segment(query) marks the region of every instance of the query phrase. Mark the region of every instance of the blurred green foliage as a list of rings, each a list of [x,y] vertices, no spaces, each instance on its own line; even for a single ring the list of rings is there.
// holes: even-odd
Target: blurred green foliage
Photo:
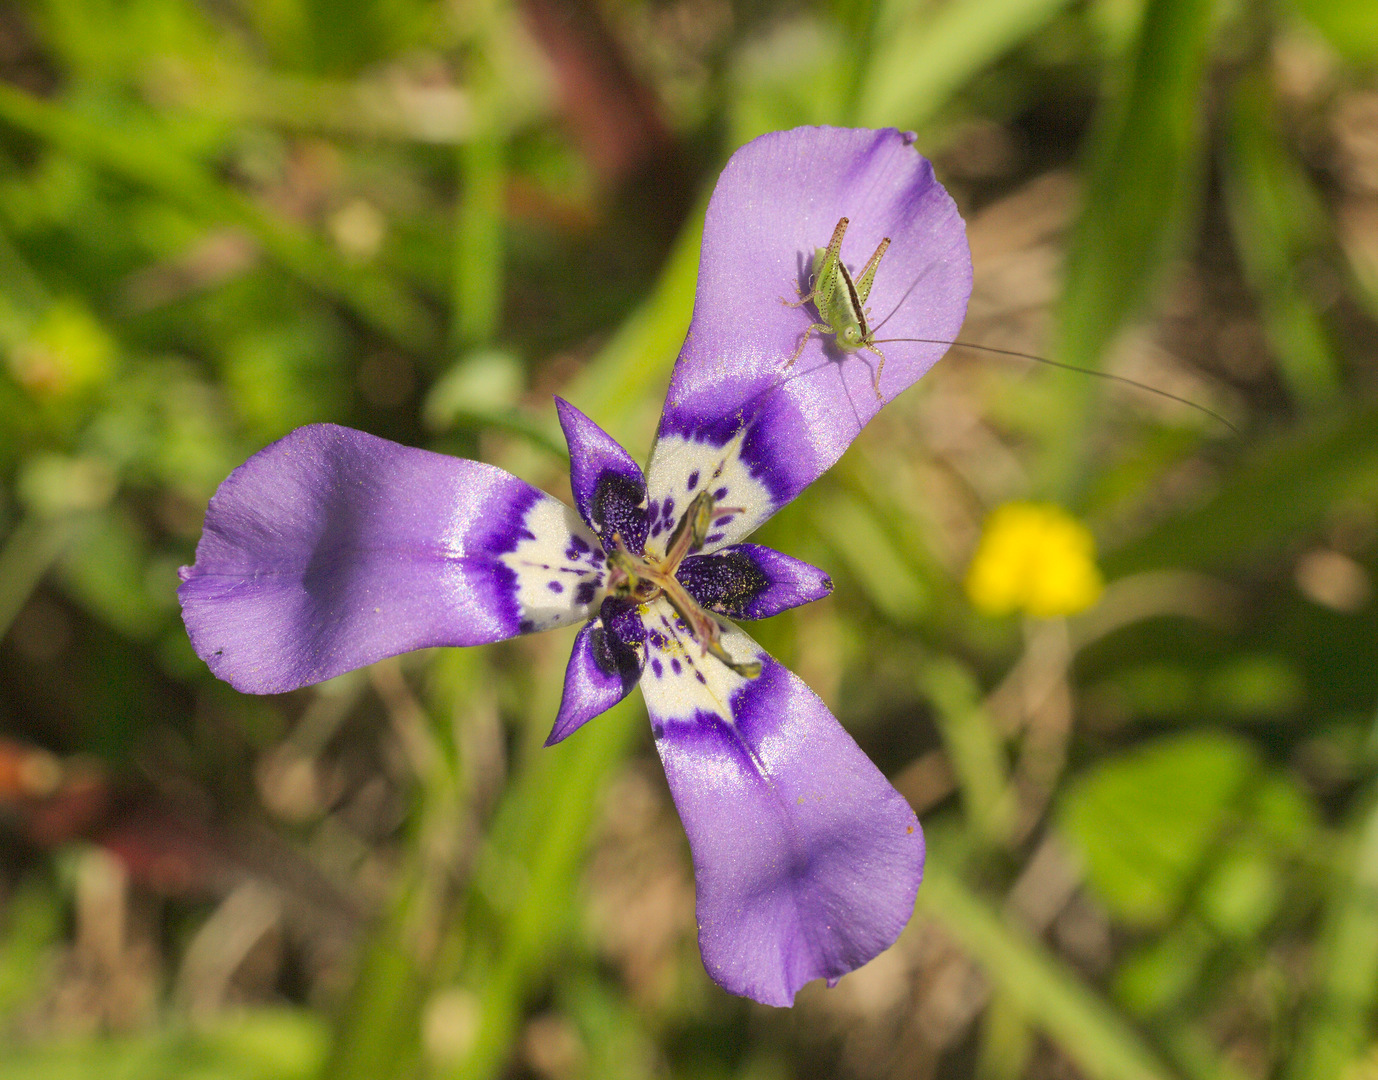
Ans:
[[[956,0],[735,4],[725,0],[32,0],[0,10],[0,808],[0,1075],[378,1080],[394,1077],[1295,1077],[1378,1076],[1378,241],[1378,11],[1370,0],[1210,3],[1205,0]],[[632,448],[647,448],[693,302],[703,204],[728,153],[760,132],[811,122],[911,126],[970,220],[978,284],[963,339],[1129,376],[1224,412],[1243,432],[1118,385],[957,351],[883,414],[830,474],[767,525],[759,538],[835,574],[835,597],[750,629],[818,691],[924,817],[931,862],[914,921],[895,948],[830,991],[810,986],[788,1015],[726,997],[709,982],[696,955],[689,860],[634,697],[553,750],[540,748],[558,702],[569,635],[410,656],[279,699],[248,699],[217,683],[191,651],[176,611],[177,566],[191,562],[206,501],[233,466],[298,424],[327,420],[498,464],[559,493],[565,455],[549,396],[558,390]],[[991,619],[971,609],[961,584],[985,514],[1016,498],[1059,502],[1096,532],[1108,586],[1098,606],[1067,619]]]

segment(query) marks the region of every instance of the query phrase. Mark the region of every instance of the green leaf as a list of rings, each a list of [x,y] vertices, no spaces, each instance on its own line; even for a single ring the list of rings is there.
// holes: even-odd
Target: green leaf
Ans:
[[[475,1080],[498,1075],[515,1044],[526,1000],[569,939],[574,913],[569,905],[600,805],[597,794],[625,753],[644,713],[638,700],[625,699],[555,751],[545,751],[532,760],[505,793],[495,813],[485,850],[488,858],[479,860],[471,890],[471,904],[476,907],[488,902],[494,925],[484,930],[486,940],[469,948],[459,980],[475,993],[478,1019],[471,1044],[462,1058],[436,1073],[457,1080]]]
[[[133,516],[120,508],[88,517],[84,520],[59,565],[61,577],[69,593],[90,613],[130,638],[143,639],[151,635],[163,619],[163,611],[147,581],[149,554],[148,539]]]
[[[0,550],[0,636],[7,634],[12,623],[51,566],[60,558],[79,530],[79,519],[71,515],[53,518],[34,515],[25,518],[11,531]]]
[[[1276,717],[1300,706],[1306,696],[1305,684],[1293,658],[1280,655],[1247,654],[1237,656],[1211,673],[1204,690],[1210,707],[1227,716],[1248,719]]]
[[[1189,995],[1198,982],[1214,942],[1213,938],[1198,921],[1187,920],[1167,933],[1152,937],[1130,953],[1115,972],[1114,987],[1116,996],[1130,1009],[1141,1016],[1152,1016],[1166,1012]]]
[[[1259,766],[1251,751],[1236,741],[1214,734],[1192,734],[1158,741],[1097,766],[1068,789],[1059,806],[1059,826],[1084,862],[1090,883],[1109,908],[1124,922],[1145,927],[1162,926],[1176,913],[1208,854],[1219,838],[1244,787],[1256,774]]]
[[[1208,880],[1204,883],[1200,900],[1203,913],[1214,928],[1223,935],[1247,942],[1255,938],[1276,912],[1282,897],[1282,882],[1274,862],[1262,851],[1239,849],[1228,853],[1212,868]]]
[[[458,350],[489,344],[499,327],[502,313],[505,245],[502,221],[506,183],[504,143],[495,132],[483,131],[457,150],[462,186],[456,217],[453,256],[451,346]]]
[[[1122,100],[1112,107],[1097,133],[1083,203],[1069,253],[1061,312],[1061,360],[1096,367],[1107,344],[1143,301],[1168,257],[1175,251],[1188,206],[1199,180],[1202,127],[1201,104],[1211,9],[1210,0],[1152,0],[1147,6],[1129,83]]]

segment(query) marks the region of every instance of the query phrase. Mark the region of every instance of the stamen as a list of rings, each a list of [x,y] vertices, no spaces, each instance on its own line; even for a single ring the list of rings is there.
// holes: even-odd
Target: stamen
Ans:
[[[711,492],[704,491],[694,498],[671,535],[667,553],[663,560],[634,555],[625,546],[619,534],[614,532],[611,537],[611,550],[605,554],[610,567],[609,588],[614,594],[632,597],[644,604],[663,595],[699,643],[705,655],[712,655],[731,670],[746,678],[756,678],[762,672],[759,660],[737,661],[729,656],[721,644],[721,628],[717,618],[699,606],[675,576],[684,558],[702,548],[714,517],[723,509],[741,512],[735,508],[716,509]]]

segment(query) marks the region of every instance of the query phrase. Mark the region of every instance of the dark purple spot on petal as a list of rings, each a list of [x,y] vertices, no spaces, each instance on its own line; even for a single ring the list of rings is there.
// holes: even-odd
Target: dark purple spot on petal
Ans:
[[[548,588],[554,593],[562,593],[564,588],[560,582],[556,580],[548,581]]]
[[[597,591],[597,586],[592,582],[584,582],[579,585],[576,595],[576,601],[578,604],[585,605],[592,603]]]
[[[605,599],[600,608],[601,617],[612,632],[621,640],[640,649],[646,638],[646,628],[634,602],[622,597],[610,597]]]
[[[695,670],[695,676],[697,680],[701,683],[706,685],[706,679],[704,675],[701,671]]]
[[[671,658],[671,666],[673,671],[676,675],[681,674],[682,670],[681,661],[677,658]]]
[[[634,553],[640,553],[644,547],[648,522],[647,513],[640,507],[646,496],[644,483],[638,478],[632,478],[608,469],[600,476],[590,507],[590,520],[601,537],[609,538],[614,534],[618,535],[625,546]]]
[[[734,519],[735,514],[726,514],[715,519],[713,523],[715,527],[721,527],[726,525]]]
[[[744,550],[731,548],[721,552],[686,559],[676,574],[681,583],[698,603],[709,610],[735,618],[751,618],[752,603],[770,587],[770,580],[756,561]]]
[[[727,497],[729,491],[728,487],[724,486],[718,488],[714,493],[713,497],[715,501],[721,501]]]
[[[661,678],[663,675],[663,666],[661,660],[658,658],[652,658],[652,664],[653,672],[657,678]]]
[[[602,619],[594,619],[590,629],[589,643],[594,663],[604,675],[618,677],[625,693],[640,677],[640,664],[637,641],[624,639],[617,631],[616,626],[610,626]],[[612,609],[615,616],[621,616],[621,610]],[[614,622],[620,621],[615,617]]]
[[[689,476],[687,482],[687,490],[692,493],[697,485],[700,474],[698,470],[694,470]]]
[[[710,533],[705,539],[705,544],[718,542],[725,538],[726,534],[722,532],[715,533]]]
[[[571,538],[571,545],[574,550],[580,553],[588,553],[591,549],[589,544],[579,536],[576,535]]]

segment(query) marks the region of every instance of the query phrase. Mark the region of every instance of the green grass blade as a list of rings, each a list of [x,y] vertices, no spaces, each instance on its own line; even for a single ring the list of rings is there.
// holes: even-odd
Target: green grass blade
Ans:
[[[1126,94],[1102,124],[1093,150],[1082,208],[1069,254],[1061,313],[1061,347],[1059,360],[1097,368],[1106,345],[1143,301],[1162,266],[1174,250],[1187,207],[1199,179],[1202,126],[1201,104],[1211,0],[1151,0],[1147,7]]]
[[[1171,1075],[1127,1022],[1034,939],[1005,922],[952,873],[930,858],[918,896],[918,911],[941,925],[980,965],[1009,1001],[1060,1047],[1085,1075],[1095,1080],[1167,1080]]]
[[[1267,82],[1257,73],[1242,78],[1234,89],[1223,156],[1224,188],[1234,239],[1245,273],[1262,309],[1264,326],[1281,375],[1294,400],[1304,406],[1318,406],[1334,400],[1340,389],[1339,365],[1314,302],[1302,287],[1298,271],[1308,258],[1319,253],[1324,216],[1318,194],[1279,144],[1272,115],[1272,98]]]
[[[207,168],[174,152],[168,145],[131,130],[99,125],[60,105],[39,98],[6,84],[0,84],[0,121],[24,131],[97,168],[144,187],[210,222],[236,225],[248,232],[277,263],[304,283],[348,307],[377,330],[415,351],[426,352],[435,344],[434,326],[417,301],[389,278],[375,271],[345,266],[332,249],[303,230],[275,216],[241,192],[218,183]]]
[[[318,1017],[306,1010],[260,1008],[230,1016],[202,1029],[177,1024],[136,1034],[74,1038],[41,1044],[8,1046],[0,1060],[0,1080],[70,1080],[75,1077],[104,1077],[110,1080],[160,1080],[177,1077],[205,1080],[308,1080],[316,1074],[323,1055],[326,1032]]]
[[[1298,539],[1319,527],[1330,508],[1343,499],[1370,500],[1378,494],[1378,405],[1367,403],[1343,417],[1325,417],[1261,443],[1221,478],[1216,495],[1204,504],[1168,518],[1120,549],[1107,553],[1102,563],[1111,578],[1138,570],[1170,566],[1205,569],[1236,566],[1293,549]]]
[[[969,669],[953,657],[941,657],[933,660],[919,675],[919,686],[935,706],[935,719],[961,789],[965,811],[976,832],[986,841],[998,844],[1009,841],[1015,825],[1015,804],[1009,782],[1004,743],[993,719],[984,706],[979,685]]]
[[[457,149],[462,188],[457,212],[453,258],[451,346],[457,350],[490,343],[498,329],[502,309],[504,270],[503,213],[504,183],[504,148],[500,136],[488,130]]]
[[[1173,256],[1200,185],[1203,126],[1202,104],[1212,0],[1149,0],[1124,94],[1102,120],[1095,137],[1080,214],[1069,249],[1059,319],[1058,361],[1098,369],[1109,345],[1149,295],[1167,261]],[[1087,442],[1079,438],[1061,440],[1050,467],[1052,483],[1064,490],[1078,481]],[[1091,379],[1068,397],[1068,429],[1084,430],[1096,388]]]
[[[479,1019],[467,1054],[449,1070],[437,1070],[453,1080],[483,1080],[500,1075],[517,1040],[524,1006],[537,982],[551,967],[571,923],[571,900],[600,803],[597,796],[639,730],[637,721],[645,715],[639,699],[626,699],[557,747],[540,750],[501,804],[487,842],[492,850],[501,852],[504,865],[520,866],[524,885],[516,901],[497,914],[497,948],[486,957],[470,958],[459,980],[473,987],[477,997]],[[480,870],[475,900],[479,901],[484,887]]]
[[[342,1010],[343,1022],[337,1024],[329,1055],[320,1073],[321,1080],[383,1080],[414,1075],[419,1068],[421,1014],[430,986],[428,973],[420,971],[414,957],[413,909],[420,893],[420,885],[413,880],[401,889],[395,907],[363,948],[351,993]],[[416,877],[416,867],[409,870]]]
[[[645,460],[658,420],[669,375],[685,337],[693,309],[705,204],[702,200],[687,218],[646,301],[629,316],[583,370],[562,390],[561,395],[592,417],[635,456]],[[528,457],[515,456],[503,461],[503,466],[521,475],[541,464]],[[545,412],[552,442],[562,446],[564,441],[552,411]]]
[[[919,128],[932,119],[966,83],[1045,24],[1067,5],[1069,0],[950,0],[930,18],[917,18],[896,33],[878,36],[878,48],[865,74],[858,100],[857,121],[866,126],[892,126]]]

